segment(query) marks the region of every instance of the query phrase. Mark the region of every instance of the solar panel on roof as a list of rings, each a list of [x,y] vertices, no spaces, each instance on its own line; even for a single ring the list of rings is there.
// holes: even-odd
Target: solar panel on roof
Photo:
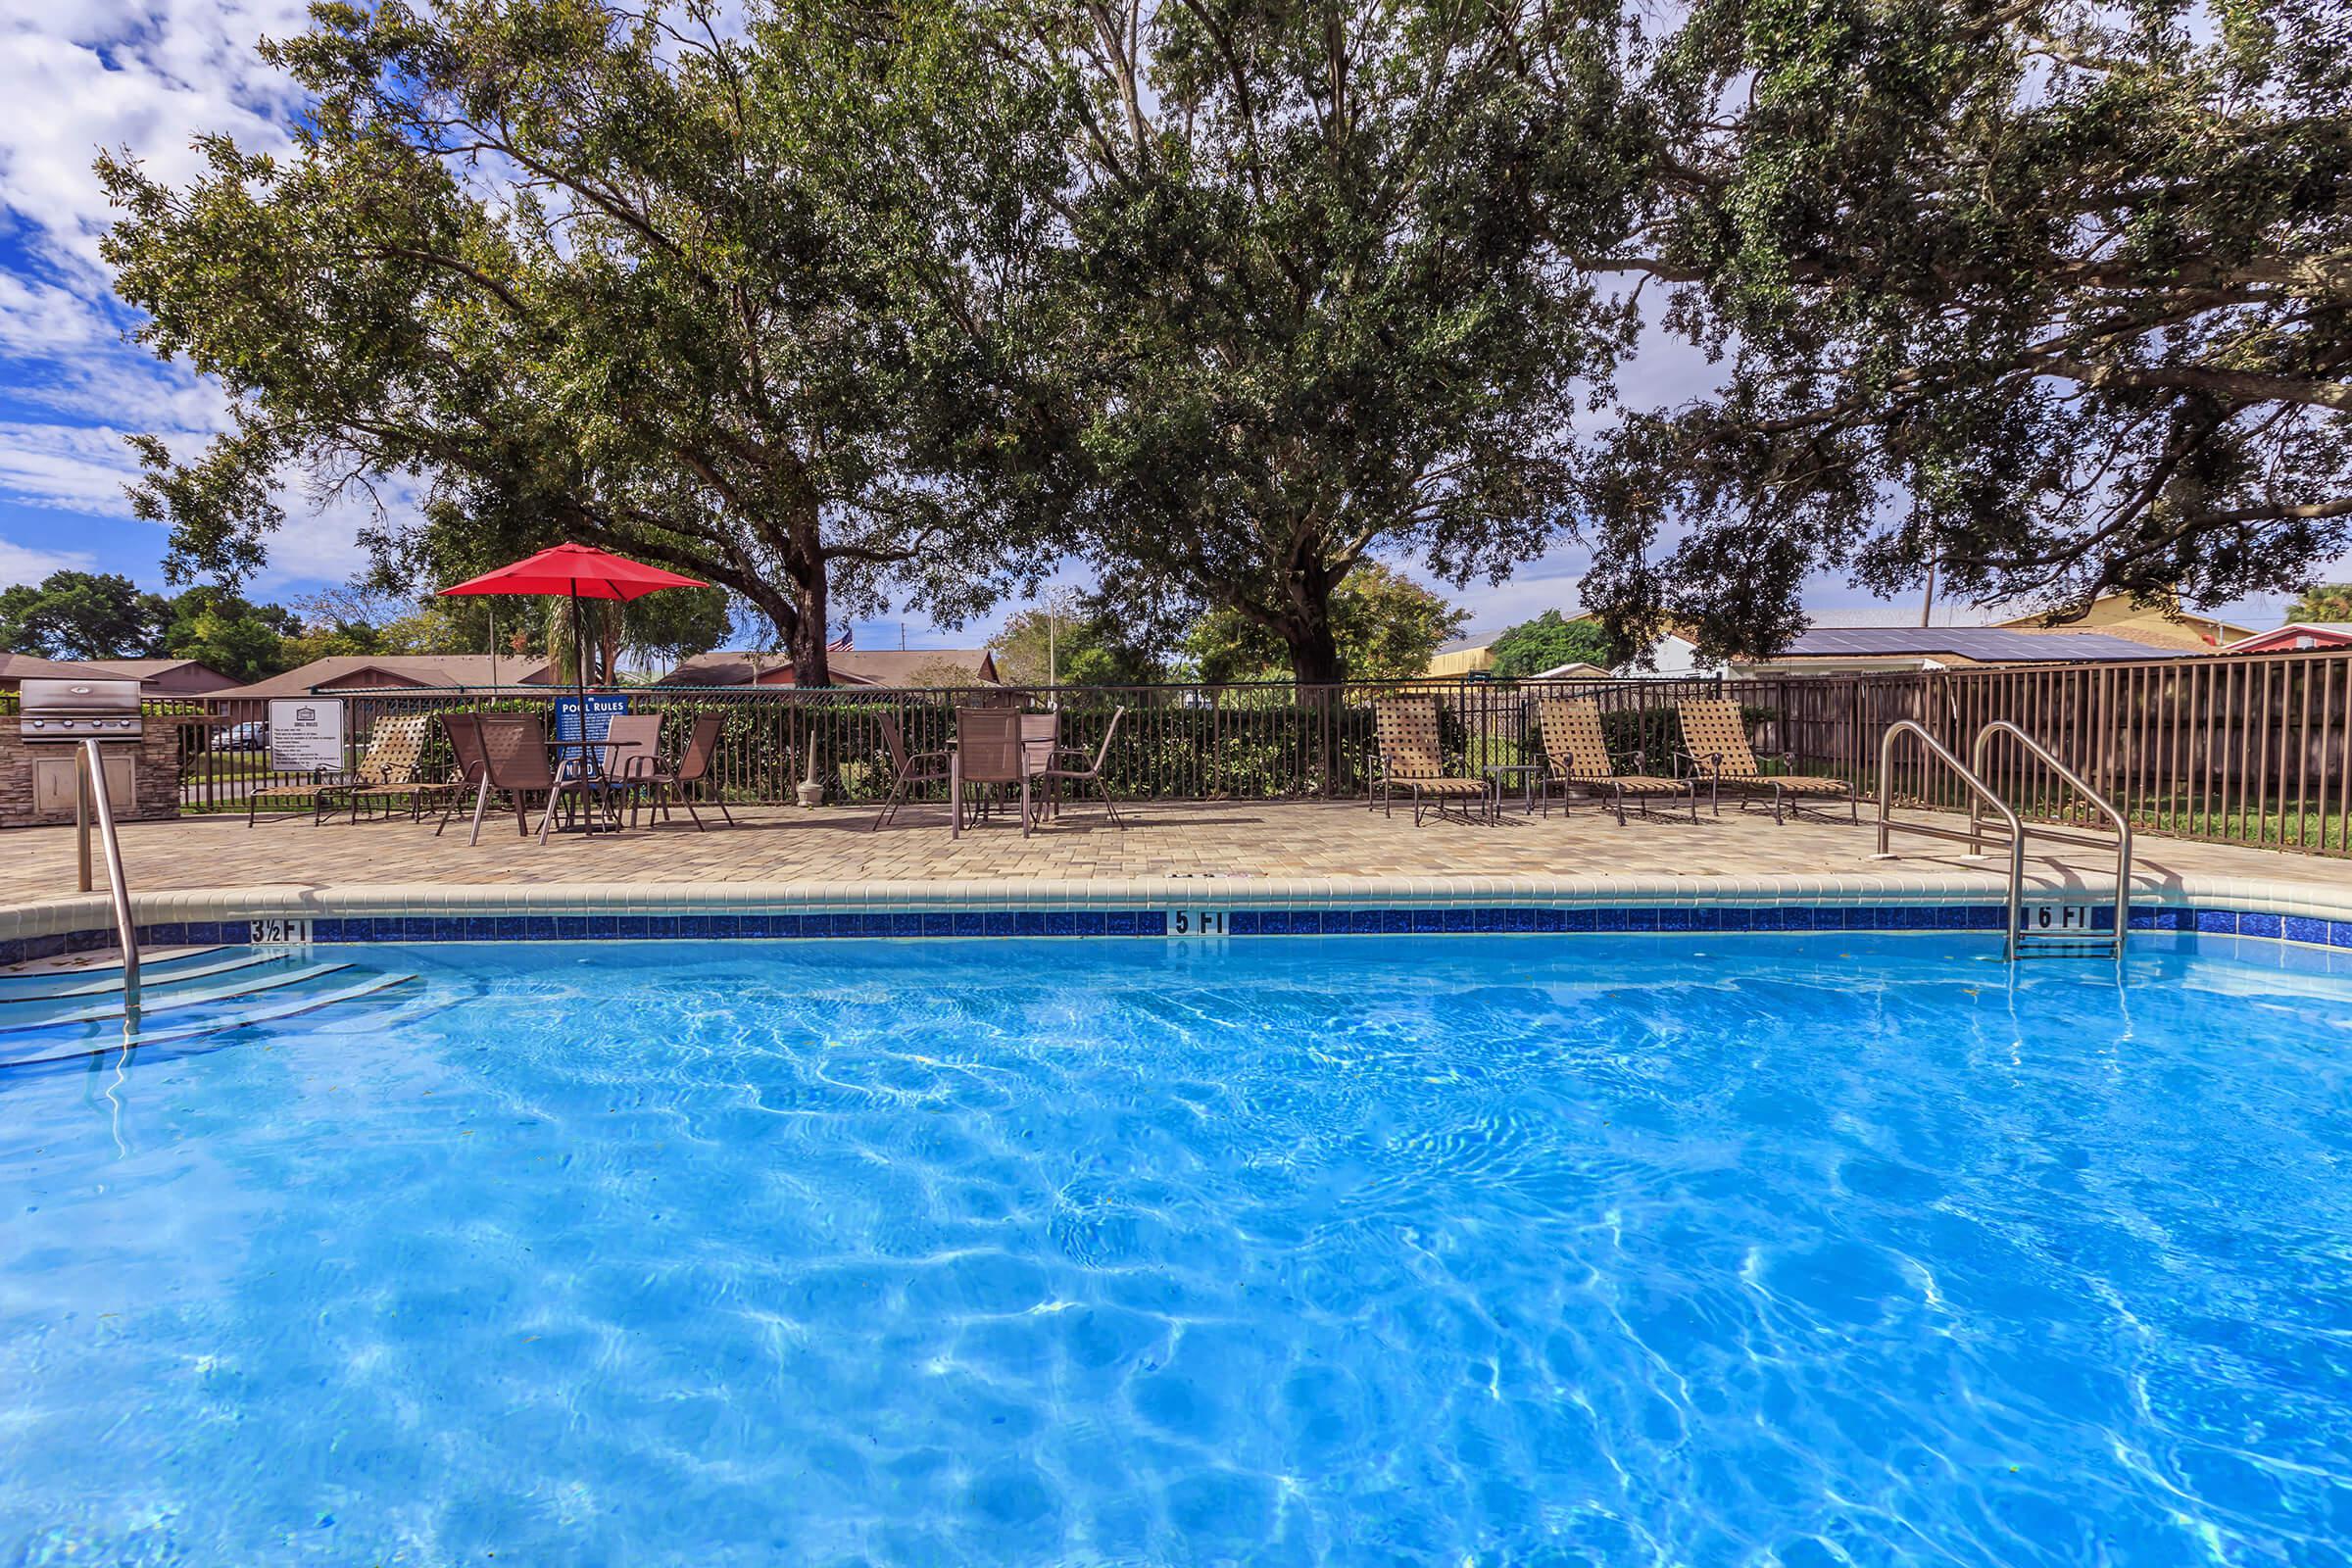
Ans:
[[[2033,633],[1986,627],[1812,628],[1794,638],[1785,652],[1798,656],[1879,656],[1946,654],[1985,662],[2091,661],[2176,658],[2179,653],[2098,633]]]

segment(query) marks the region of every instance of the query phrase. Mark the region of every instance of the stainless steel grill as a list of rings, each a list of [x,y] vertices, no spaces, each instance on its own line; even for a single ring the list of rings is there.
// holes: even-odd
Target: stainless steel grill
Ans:
[[[134,680],[26,678],[20,689],[21,738],[27,743],[65,743],[94,740],[105,742],[138,740],[143,734],[139,684]]]

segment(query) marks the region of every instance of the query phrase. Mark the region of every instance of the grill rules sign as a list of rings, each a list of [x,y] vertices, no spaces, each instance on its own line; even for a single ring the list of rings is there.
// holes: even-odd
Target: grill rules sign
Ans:
[[[339,773],[345,766],[345,705],[341,699],[308,697],[291,699],[271,699],[269,705],[269,747],[271,770],[308,772],[319,769]]]

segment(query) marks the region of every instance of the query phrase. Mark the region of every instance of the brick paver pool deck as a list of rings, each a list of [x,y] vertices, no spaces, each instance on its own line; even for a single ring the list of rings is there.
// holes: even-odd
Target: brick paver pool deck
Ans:
[[[436,838],[433,819],[348,822],[204,817],[125,825],[122,835],[130,887],[142,903],[170,893],[217,892],[222,911],[294,907],[336,899],[449,906],[462,898],[646,898],[864,897],[912,884],[968,897],[1050,888],[1067,898],[1094,888],[1129,901],[1159,887],[1173,898],[1391,894],[1482,896],[1573,884],[1583,892],[1655,897],[1727,891],[1859,896],[1906,888],[1999,894],[2004,866],[1962,859],[1959,846],[1898,837],[1899,860],[1878,861],[1866,806],[1864,825],[1806,820],[1775,825],[1768,814],[1731,809],[1699,820],[1614,820],[1592,811],[1530,817],[1511,810],[1496,824],[1389,818],[1356,803],[1138,804],[1127,808],[1128,827],[1112,828],[1094,805],[1076,807],[1027,839],[1002,817],[950,839],[943,808],[914,807],[878,834],[868,808],[736,808],[737,827],[698,832],[684,819],[609,836],[557,835],[545,846],[494,817],[471,848],[462,818]],[[2352,861],[2142,837],[2134,883],[2155,898],[2259,883],[2327,904],[2352,903]],[[0,926],[56,929],[62,903],[89,907],[74,892],[74,832],[63,826],[0,833]],[[2100,888],[2111,878],[2111,863],[2095,850],[2034,851],[2029,877],[2038,888]]]

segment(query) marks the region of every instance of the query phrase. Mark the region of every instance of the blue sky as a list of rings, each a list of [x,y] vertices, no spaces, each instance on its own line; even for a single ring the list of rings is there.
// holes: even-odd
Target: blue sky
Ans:
[[[122,486],[134,469],[123,436],[148,431],[191,452],[222,423],[224,404],[215,387],[122,340],[137,319],[114,299],[96,246],[110,216],[89,166],[100,148],[128,148],[168,179],[194,173],[193,136],[223,130],[252,151],[278,148],[293,90],[253,56],[256,38],[300,30],[306,0],[0,0],[0,584],[30,580],[63,566],[122,572],[161,589],[162,529],[131,517]],[[316,514],[290,495],[288,527],[272,541],[270,565],[251,586],[256,595],[286,600],[339,582],[361,564],[356,506]],[[1573,605],[1584,556],[1565,546],[1497,586],[1478,585],[1458,594],[1479,629],[1497,628],[1549,608]],[[1706,367],[1692,352],[1655,339],[1620,381],[1630,401],[1674,402],[1706,385]],[[916,648],[977,643],[1001,616],[956,631],[906,617],[905,638]],[[1871,607],[1869,597],[1838,581],[1816,583],[1812,604],[1827,612]],[[902,622],[894,615],[856,627],[859,644],[897,646]],[[2268,624],[2285,602],[2281,596],[2239,607],[2238,617]],[[397,509],[412,499],[396,493],[384,499]]]

